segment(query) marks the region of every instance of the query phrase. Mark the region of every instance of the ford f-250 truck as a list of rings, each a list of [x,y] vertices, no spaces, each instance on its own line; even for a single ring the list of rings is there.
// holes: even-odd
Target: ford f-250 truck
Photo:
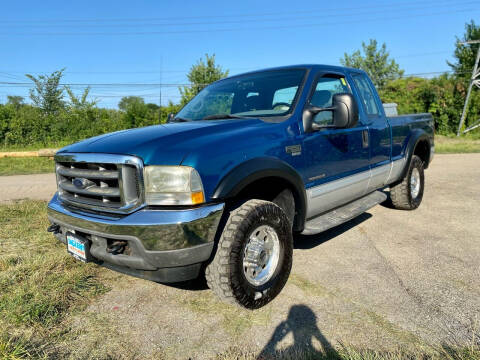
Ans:
[[[434,155],[434,126],[431,114],[421,114],[386,117],[376,90],[366,73],[356,69],[319,65],[298,65],[252,72],[220,80],[206,87],[166,124],[116,132],[88,139],[64,148],[55,155],[58,191],[48,205],[49,230],[65,243],[70,254],[83,261],[91,261],[117,271],[162,283],[179,282],[205,276],[209,287],[223,300],[251,309],[262,307],[278,295],[288,279],[292,264],[293,233],[316,234],[347,221],[388,198],[383,189],[389,188],[393,208],[409,210],[417,208],[421,202],[424,190],[424,172]]]

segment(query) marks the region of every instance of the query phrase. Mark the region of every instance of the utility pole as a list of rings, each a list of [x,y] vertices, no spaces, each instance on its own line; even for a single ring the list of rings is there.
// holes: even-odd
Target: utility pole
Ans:
[[[160,73],[159,96],[159,124],[161,123],[162,117],[162,82],[163,60],[163,56],[161,56],[160,63]]]
[[[480,54],[480,46],[479,46],[475,63],[469,85],[463,109],[461,118],[457,132],[457,137],[460,136],[461,129],[464,123],[468,108],[469,101],[472,89],[474,85],[480,88],[480,72],[479,68]],[[464,134],[480,126],[480,118],[475,124],[468,128],[463,131]],[[475,40],[471,41],[462,42],[461,44],[480,44],[480,40]]]

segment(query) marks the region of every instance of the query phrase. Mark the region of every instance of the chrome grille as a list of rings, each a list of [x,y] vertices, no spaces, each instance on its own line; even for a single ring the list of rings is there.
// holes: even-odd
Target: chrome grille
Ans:
[[[130,156],[103,154],[60,154],[55,156],[58,190],[60,198],[64,201],[76,206],[108,212],[130,212],[143,204],[143,165],[140,159]]]

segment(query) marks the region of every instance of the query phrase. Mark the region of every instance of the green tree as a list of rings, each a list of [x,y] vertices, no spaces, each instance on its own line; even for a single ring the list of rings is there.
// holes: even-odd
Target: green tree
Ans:
[[[398,110],[400,114],[431,112],[435,121],[435,127],[437,132],[445,135],[454,133],[456,131],[462,110],[465,93],[465,85],[462,80],[452,75],[444,74],[440,76],[430,79],[417,78],[413,77],[397,79],[390,82],[379,92],[383,103],[394,102],[398,104]],[[473,92],[471,99],[471,116],[467,116],[466,125],[471,124],[479,118],[472,115],[480,113],[480,92]]]
[[[221,66],[215,64],[215,54],[211,55],[205,54],[205,59],[200,59],[196,64],[192,66],[187,76],[188,79],[191,84],[190,86],[186,86],[179,88],[181,95],[181,99],[180,103],[182,106],[187,103],[207,85],[213,82],[228,76],[228,70],[223,70]]]
[[[24,104],[24,97],[21,96],[9,95],[7,97],[7,104],[10,104],[16,107],[17,108]]]
[[[39,75],[38,77],[28,74],[25,75],[34,82],[34,88],[30,90],[30,97],[34,105],[40,108],[47,115],[52,115],[57,113],[64,108],[64,104],[63,100],[64,94],[64,90],[60,85],[60,81],[63,75],[64,69],[53,72],[51,75]]]
[[[477,26],[472,19],[471,22],[465,24],[465,34],[460,38],[456,37],[455,49],[454,54],[455,62],[451,63],[447,61],[447,63],[452,69],[458,77],[469,78],[472,72],[474,65],[478,49],[480,44],[462,44],[462,42],[473,40],[480,40],[480,26]]]
[[[129,107],[136,105],[136,106],[145,104],[144,99],[138,96],[125,96],[127,97],[122,97],[119,103],[118,104],[118,108],[123,111],[127,111]]]
[[[363,55],[360,50],[358,50],[349,55],[346,52],[343,59],[340,59],[341,64],[348,67],[358,68],[367,72],[375,86],[381,89],[391,80],[401,77],[404,72],[395,61],[394,59],[391,59],[384,42],[379,50],[376,39],[370,39],[368,44],[362,42]]]
[[[136,96],[128,96],[121,99],[118,106],[123,113],[122,117],[124,123],[127,128],[131,128],[151,125],[160,123],[159,114],[159,109],[153,109],[151,105],[145,103],[143,98]]]
[[[83,95],[78,96],[74,94],[74,93],[69,86],[65,86],[65,89],[69,97],[69,105],[71,108],[80,109],[89,109],[95,107],[98,102],[98,100],[93,100],[91,101],[87,100],[89,94],[91,89],[90,87],[85,88],[82,94]]]
[[[151,110],[155,111],[159,109],[160,107],[160,106],[154,103],[147,103],[146,106]]]

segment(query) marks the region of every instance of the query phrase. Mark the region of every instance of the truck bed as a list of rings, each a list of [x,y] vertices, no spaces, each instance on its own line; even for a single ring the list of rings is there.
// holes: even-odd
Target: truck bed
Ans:
[[[404,153],[410,137],[412,133],[412,130],[419,129],[431,134],[431,142],[433,145],[434,121],[432,114],[428,113],[420,113],[418,114],[410,114],[387,117],[392,129],[392,160],[402,157]]]

